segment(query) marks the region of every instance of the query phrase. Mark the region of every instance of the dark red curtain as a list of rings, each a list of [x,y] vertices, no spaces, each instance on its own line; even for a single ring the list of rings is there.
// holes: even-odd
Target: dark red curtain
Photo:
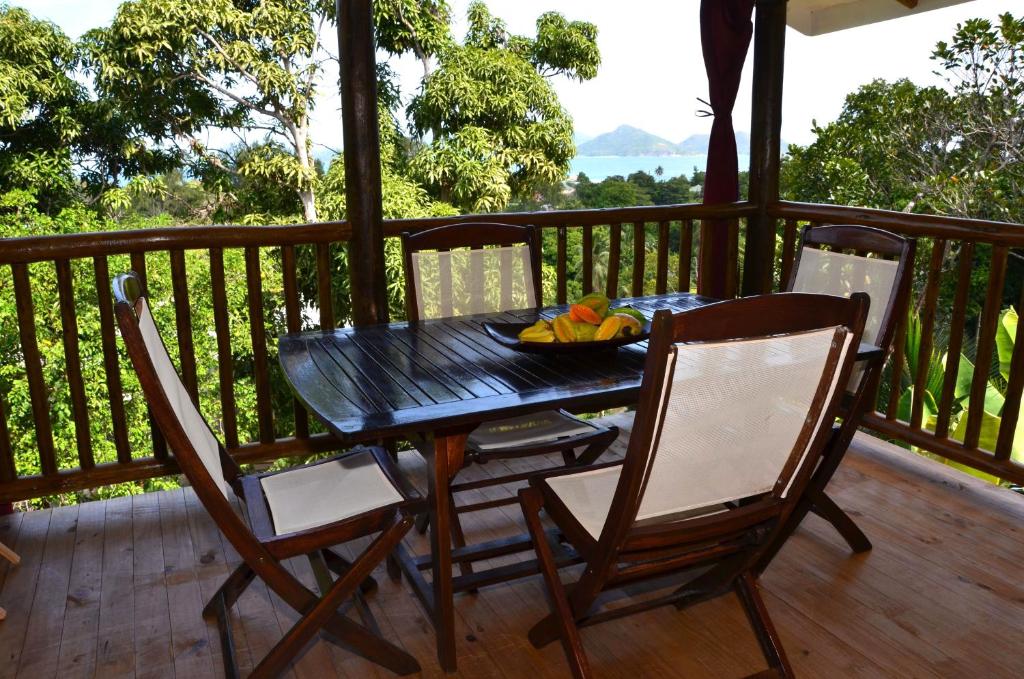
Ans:
[[[732,120],[732,112],[739,86],[743,67],[753,31],[752,17],[755,0],[702,0],[700,13],[702,48],[709,85],[709,102],[714,118],[709,144],[703,198],[703,204],[731,203],[739,199],[737,148]],[[707,220],[701,226],[700,265],[698,269],[698,292],[717,298],[735,297],[737,286],[738,228],[735,221]]]

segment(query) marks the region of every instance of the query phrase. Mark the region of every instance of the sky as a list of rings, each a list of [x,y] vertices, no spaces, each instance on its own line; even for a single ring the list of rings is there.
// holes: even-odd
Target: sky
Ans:
[[[696,112],[704,107],[697,98],[707,99],[707,84],[700,45],[698,18],[699,0],[638,0],[630,4],[618,0],[488,0],[491,12],[505,20],[512,32],[534,36],[536,18],[545,11],[557,10],[571,20],[585,20],[597,24],[602,63],[596,79],[582,83],[557,77],[553,82],[562,102],[573,117],[578,135],[589,138],[628,123],[678,143],[692,134],[710,131],[710,119],[697,117]],[[975,17],[995,18],[1000,12],[1010,11],[1019,0],[978,0],[897,20],[810,38],[788,28],[787,32],[782,135],[786,142],[805,144],[813,141],[812,124],[833,121],[840,113],[845,95],[877,77],[892,80],[905,77],[920,85],[941,84],[930,55],[936,41],[951,37],[958,22]],[[6,0],[58,25],[73,38],[90,28],[110,23],[120,0]],[[342,144],[338,94],[327,84],[314,114],[313,138],[336,150]],[[734,113],[736,130],[750,129],[752,58],[749,54]],[[392,64],[401,76],[403,97],[408,98],[414,94],[423,70],[411,55]],[[450,0],[459,37],[464,33],[467,0]],[[336,50],[336,37],[329,31],[324,44]],[[326,73],[323,83],[336,82],[336,73]]]

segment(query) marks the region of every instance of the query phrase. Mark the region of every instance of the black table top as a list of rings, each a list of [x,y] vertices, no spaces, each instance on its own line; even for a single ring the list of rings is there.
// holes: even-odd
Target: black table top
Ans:
[[[518,352],[501,345],[488,336],[481,325],[486,321],[519,321],[537,318],[534,310],[519,311],[385,325],[288,334],[279,338],[279,359],[295,396],[339,438],[351,442],[455,428],[551,408],[582,412],[632,405],[638,398],[647,341],[593,354],[536,355]],[[616,300],[615,306],[631,306],[651,316],[656,309],[668,308],[675,312],[699,307],[717,300],[684,293]],[[882,352],[871,344],[861,344],[857,358],[875,360]],[[566,310],[566,306],[544,308],[540,315],[550,318]]]
[[[537,316],[530,310],[425,321],[290,334],[279,337],[279,359],[295,396],[337,436],[350,442],[458,427],[550,408],[583,411],[630,405],[639,394],[646,342],[594,354],[545,356],[521,353],[502,346],[486,335],[481,323],[490,320],[517,321]],[[616,301],[616,306],[629,305],[649,315],[661,308],[683,311],[715,301],[690,294],[677,293]],[[542,315],[550,318],[565,310],[563,306],[543,309]]]

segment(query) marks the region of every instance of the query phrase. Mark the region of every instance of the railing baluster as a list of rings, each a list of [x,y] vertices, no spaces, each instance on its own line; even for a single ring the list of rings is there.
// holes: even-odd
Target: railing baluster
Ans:
[[[795,259],[795,248],[797,232],[797,222],[791,218],[784,221],[783,234],[782,260],[780,274],[779,290],[783,291],[787,289],[792,272]]]
[[[971,386],[964,442],[966,448],[973,449],[978,447],[984,408],[984,400],[989,378],[988,371],[995,345],[995,335],[998,322],[1008,254],[1008,249],[1004,246],[993,246],[988,286],[980,324],[980,334],[976,349],[975,369]]]
[[[317,243],[316,248],[317,278],[318,284],[319,321],[321,329],[334,329],[335,323],[333,304],[330,247],[327,243]]]
[[[76,444],[80,468],[85,469],[92,469],[95,465],[91,442],[91,434],[87,404],[81,367],[78,338],[78,328],[70,262],[66,259],[59,259],[55,263],[62,328],[63,345],[65,356],[67,381],[71,398],[71,409],[75,426]]]
[[[196,406],[200,405],[198,390],[197,370],[192,333],[191,302],[189,295],[184,250],[177,249],[169,251],[177,337],[181,375],[183,384]]]
[[[895,420],[898,413],[898,404],[900,397],[901,376],[903,367],[907,327],[907,320],[905,316],[897,320],[897,328],[895,334],[891,363],[891,367],[889,401],[886,410],[886,419]]]
[[[658,238],[655,289],[655,294],[665,294],[667,290],[669,243],[669,222],[665,221],[661,221],[658,225]]]
[[[567,227],[563,225],[557,228],[556,282],[556,304],[565,304],[567,301]]]
[[[261,443],[272,443],[275,437],[274,431],[265,328],[259,247],[251,246],[245,248],[245,260],[250,328],[253,356],[254,381],[256,392],[258,428]]]
[[[14,461],[14,457],[10,439],[10,435],[7,424],[6,413],[4,407],[4,399],[0,395],[0,483],[14,481],[17,477],[17,472]]]
[[[132,459],[123,400],[123,393],[120,372],[121,367],[116,345],[115,323],[113,313],[113,303],[108,263],[106,256],[97,256],[93,258],[96,289],[100,315],[101,338],[104,366],[113,430],[113,435],[118,462],[124,464],[130,463]]]
[[[44,475],[53,475],[58,471],[50,418],[47,391],[43,375],[41,358],[36,335],[34,306],[28,268],[25,264],[20,263],[12,265],[16,309],[19,328],[19,335],[26,375],[28,381],[31,406],[40,460],[40,469]]]
[[[286,328],[289,333],[296,333],[302,331],[302,322],[297,283],[297,272],[295,252],[294,246],[286,245],[281,248],[282,273],[286,322]],[[295,398],[293,404],[296,438],[308,438],[309,434],[308,421],[308,415],[305,407]]]
[[[607,267],[606,296],[613,299],[618,297],[618,281],[620,268],[621,252],[621,224],[617,223],[609,225],[609,247]]]
[[[942,393],[939,404],[935,434],[937,438],[944,439],[948,437],[949,427],[959,368],[959,359],[961,355],[973,264],[974,242],[966,241],[962,243],[959,257],[956,290],[953,303],[947,352],[948,357],[944,375]]]
[[[593,228],[590,224],[583,227],[582,242],[582,294],[588,294],[594,290],[593,271]]]
[[[642,296],[644,293],[645,271],[646,237],[646,226],[644,222],[634,222],[633,227],[633,259],[632,282],[632,296]]]
[[[154,457],[159,460],[166,460],[168,456],[168,449],[162,433],[157,425],[150,406],[147,403],[147,416],[149,424]],[[133,252],[130,256],[131,266],[132,270],[137,274],[144,289],[148,291],[148,282],[145,252]]]
[[[1005,403],[1002,412],[995,453],[996,460],[1006,461],[1010,459],[1020,413],[1021,400],[1024,389],[1024,337],[1021,341],[1015,341],[1011,357]],[[1022,289],[1017,308],[1024,309],[1024,289]]]
[[[222,417],[222,425],[226,447],[230,449],[239,447],[236,405],[234,389],[233,363],[234,359],[231,345],[229,317],[227,301],[223,250],[219,248],[211,248],[209,252],[214,323],[217,348],[220,398]]]
[[[910,424],[911,428],[920,429],[923,423],[924,396],[930,365],[930,359],[933,345],[935,313],[942,266],[944,259],[946,243],[943,239],[934,240],[923,302],[923,312],[921,316],[921,338],[918,353],[918,362],[914,385]]]
[[[693,251],[693,219],[688,219],[681,222],[680,227],[680,243],[678,267],[678,272],[677,291],[686,293],[690,292],[691,286],[691,271]]]

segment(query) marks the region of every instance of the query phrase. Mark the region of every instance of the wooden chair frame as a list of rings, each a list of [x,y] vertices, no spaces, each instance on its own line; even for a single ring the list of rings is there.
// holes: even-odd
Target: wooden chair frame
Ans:
[[[790,293],[747,298],[719,303],[675,315],[661,310],[654,317],[637,412],[622,469],[603,530],[596,540],[583,528],[546,481],[556,474],[535,478],[518,494],[547,585],[552,613],[530,629],[529,638],[538,648],[560,638],[574,677],[581,679],[592,676],[579,634],[579,628],[668,604],[685,606],[735,590],[771,669],[753,676],[791,677],[793,673],[757,588],[755,566],[795,508],[830,435],[830,427],[818,424],[819,413],[828,421],[838,410],[841,393],[838,389],[828,398],[833,378],[838,374],[840,386],[848,381],[867,312],[867,295],[857,293],[848,300],[833,296]],[[799,332],[840,326],[806,423],[772,492],[730,505],[729,511],[681,521],[635,525],[647,474],[653,462],[661,432],[662,388],[670,368],[669,357],[675,343],[719,341]],[[567,588],[562,584],[540,517],[542,507],[582,557],[585,565],[579,580]],[[685,583],[671,593],[610,610],[600,610],[600,593],[654,578],[664,587],[664,576],[681,575]],[[843,342],[849,334],[853,339],[844,361],[840,363]],[[805,449],[807,454],[803,464],[798,463]]]
[[[877,228],[855,225],[806,226],[786,290],[791,291],[795,284],[803,247],[830,247],[835,251],[852,251],[861,256],[869,254],[898,261],[893,287],[882,316],[875,344],[881,351],[862,361],[863,372],[855,390],[846,397],[840,411],[842,423],[836,426],[829,444],[802,500],[781,532],[777,543],[767,553],[758,570],[763,571],[809,512],[813,512],[833,525],[856,554],[872,549],[871,542],[859,527],[826,493],[827,486],[838,468],[867,409],[873,407],[886,359],[891,350],[899,321],[906,313],[911,289],[916,241]]]
[[[0,543],[0,554],[5,560],[9,561],[12,566],[17,566],[20,562],[20,556],[1,542]],[[4,608],[0,607],[0,622],[6,618],[6,612]]]
[[[407,313],[410,324],[420,321],[413,270],[413,253],[426,250],[443,251],[458,248],[481,248],[487,246],[509,246],[526,244],[529,249],[532,273],[531,282],[535,301],[540,305],[542,298],[540,243],[540,233],[535,227],[496,223],[475,222],[452,224],[415,233],[405,232],[401,237],[405,270],[405,284]],[[502,448],[483,450],[467,442],[465,460],[469,463],[486,463],[493,460],[520,458],[561,452],[565,466],[591,465],[618,437],[618,427],[604,427],[588,422],[593,431],[562,439]],[[458,515],[516,503],[516,496],[458,506],[451,522],[452,539],[457,548],[466,547],[464,533]],[[451,505],[455,507],[454,497],[456,493],[526,480],[542,471],[505,475],[479,481],[456,483],[451,486]],[[459,564],[462,574],[472,573],[472,565],[467,561]],[[426,530],[427,520],[425,515],[416,524],[421,533]],[[574,417],[571,413],[560,411],[563,416]],[[582,446],[583,450],[577,455],[575,451]],[[416,446],[431,445],[425,441]]]
[[[421,670],[417,661],[403,649],[383,639],[359,594],[376,586],[369,573],[393,551],[411,527],[415,514],[422,510],[422,500],[406,483],[383,448],[368,449],[403,500],[355,516],[309,529],[276,536],[259,479],[271,474],[243,475],[233,458],[218,443],[224,479],[236,495],[245,502],[249,524],[242,519],[204,465],[164,391],[138,324],[144,292],[136,273],[118,275],[113,284],[116,313],[124,342],[155,420],[174,453],[175,461],[189,480],[200,501],[243,560],[204,607],[204,618],[216,618],[220,630],[226,677],[238,677],[228,612],[256,576],[300,616],[297,622],[257,665],[250,677],[277,677],[322,629],[326,640],[404,676]],[[301,583],[282,562],[286,558],[307,554],[317,580],[320,597]],[[355,562],[350,562],[329,547],[380,532]],[[363,620],[363,625],[343,615],[345,601],[352,600]],[[338,574],[332,583],[329,570]],[[349,454],[366,453],[366,448]]]

